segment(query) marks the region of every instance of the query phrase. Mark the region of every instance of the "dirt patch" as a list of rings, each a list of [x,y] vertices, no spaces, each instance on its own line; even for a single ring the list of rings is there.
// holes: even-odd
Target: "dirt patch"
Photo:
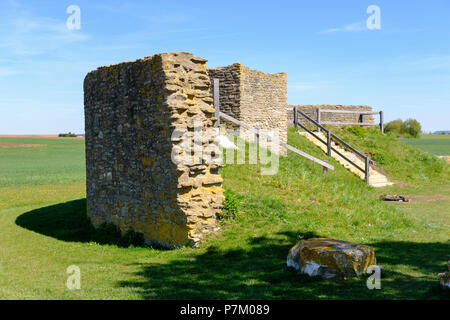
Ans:
[[[416,202],[424,202],[442,200],[449,200],[450,198],[450,196],[442,195],[434,195],[432,196],[413,196],[409,197],[411,201]]]
[[[73,137],[60,137],[57,135],[0,135],[0,137],[9,138],[37,138],[56,139],[74,139],[81,140],[85,138],[83,136]]]
[[[15,143],[6,143],[0,142],[0,147],[31,147],[46,146],[42,144],[33,144]]]

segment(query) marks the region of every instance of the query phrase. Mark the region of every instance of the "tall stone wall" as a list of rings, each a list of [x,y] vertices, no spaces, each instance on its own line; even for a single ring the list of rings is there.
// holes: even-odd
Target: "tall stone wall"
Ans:
[[[87,214],[96,228],[103,223],[114,223],[124,232],[130,229],[143,233],[146,241],[159,243],[169,247],[176,247],[184,245],[195,245],[205,234],[216,230],[216,219],[221,211],[223,200],[222,179],[218,172],[218,165],[207,163],[203,157],[199,163],[179,163],[172,161],[172,154],[181,154],[181,139],[172,136],[173,131],[188,132],[192,135],[194,121],[201,122],[203,131],[213,127],[215,121],[209,80],[205,60],[188,53],[164,53],[134,61],[99,68],[86,76],[84,83],[87,185]],[[211,135],[210,139],[202,139],[201,146],[205,147],[216,138]]]
[[[287,107],[297,107],[301,111],[306,114],[312,119],[317,121],[317,111],[319,108],[323,110],[332,110],[355,111],[372,111],[372,107],[364,105],[290,105]],[[359,122],[375,123],[372,115],[349,114],[337,113],[327,113],[321,113],[321,121],[326,122],[355,123]],[[293,111],[287,110],[288,126],[292,128],[294,119]],[[311,123],[302,117],[300,115],[298,119],[303,125],[311,125]]]
[[[241,120],[257,128],[267,130],[277,130],[281,141],[287,142],[287,127],[286,123],[287,119],[286,111],[287,105],[287,75],[284,73],[269,74],[243,67],[241,76],[243,89],[241,96]],[[281,147],[280,152],[285,154],[285,149]]]
[[[208,69],[208,73],[212,84],[215,77],[220,80],[219,86],[220,90],[219,96],[220,104],[220,110],[225,113],[237,119],[241,119],[241,110],[240,106],[241,100],[241,93],[242,89],[241,85],[242,65],[237,63],[230,66],[213,69]]]
[[[287,142],[287,116],[286,112],[287,104],[287,77],[285,73],[270,74],[250,69],[238,63],[229,66],[213,69],[207,69],[212,82],[215,77],[220,80],[219,91],[221,111],[256,128],[269,131],[277,129],[280,141]],[[284,154],[285,150],[281,148],[279,153]],[[241,127],[241,132],[245,135],[244,131]]]

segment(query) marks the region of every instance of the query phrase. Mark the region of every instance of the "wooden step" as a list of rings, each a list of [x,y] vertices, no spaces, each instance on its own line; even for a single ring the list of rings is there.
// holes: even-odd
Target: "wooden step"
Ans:
[[[372,167],[370,167],[369,172],[369,185],[376,187],[381,187],[394,184],[388,180],[386,176],[377,171]],[[354,165],[343,158],[334,151],[331,151],[331,157],[333,158],[345,168],[361,178],[361,179],[365,180],[365,174],[355,167]],[[357,155],[350,151],[345,150],[345,149],[335,142],[332,142],[332,147],[338,151],[343,155],[354,162],[358,167],[365,168],[365,163]],[[305,137],[314,144],[322,149],[326,153],[328,153],[328,148],[323,143],[307,132],[298,132]],[[326,142],[327,138],[322,132],[316,132],[315,134],[320,138]]]

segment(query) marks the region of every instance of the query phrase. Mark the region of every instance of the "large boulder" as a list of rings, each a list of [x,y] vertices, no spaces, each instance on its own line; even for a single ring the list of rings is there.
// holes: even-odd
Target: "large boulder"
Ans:
[[[450,288],[450,260],[448,263],[449,272],[446,272],[438,274],[438,278],[440,282],[441,287],[444,289],[449,290]]]
[[[322,238],[314,238],[307,240],[303,240],[297,243],[294,247],[290,249],[287,259],[287,265],[311,276],[320,276],[327,279],[356,276],[363,274],[369,266],[376,264],[374,249],[368,246],[348,242],[334,239]]]

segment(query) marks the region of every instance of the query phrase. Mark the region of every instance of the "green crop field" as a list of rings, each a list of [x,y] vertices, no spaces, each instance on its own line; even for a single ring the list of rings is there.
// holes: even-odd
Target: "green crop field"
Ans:
[[[40,146],[26,147],[0,147],[0,186],[37,185],[41,184],[62,183],[84,181],[85,177],[84,150],[84,140],[39,139],[9,138],[0,138],[0,142],[20,144],[36,144]]]
[[[368,187],[358,178],[331,160],[336,169],[325,176],[321,167],[292,153],[281,159],[278,174],[271,176],[262,176],[258,165],[228,165],[221,170],[227,195],[239,203],[239,211],[234,218],[222,220],[220,232],[205,240],[199,249],[185,248],[170,251],[149,247],[122,247],[92,228],[86,218],[85,199],[84,140],[0,138],[0,142],[38,144],[43,146],[27,147],[0,147],[0,299],[448,299],[449,295],[440,290],[436,275],[446,270],[450,254],[450,166],[443,161],[400,142],[390,135],[383,136],[375,130],[341,130],[339,134],[372,157],[397,185],[381,189]],[[368,290],[365,277],[334,281],[318,279],[298,274],[286,266],[287,251],[300,240],[315,236],[331,237],[370,245],[375,248],[377,263],[385,268],[381,290]],[[428,197],[440,195],[439,199],[406,203],[386,203],[377,198],[386,193]],[[291,130],[289,134],[289,143],[315,156],[326,159],[322,151]],[[67,269],[71,264],[81,268],[81,290],[66,289]]]
[[[424,151],[429,152],[436,155],[446,156],[450,156],[450,135],[424,135],[417,139],[402,139],[400,140],[412,146],[420,149]]]

